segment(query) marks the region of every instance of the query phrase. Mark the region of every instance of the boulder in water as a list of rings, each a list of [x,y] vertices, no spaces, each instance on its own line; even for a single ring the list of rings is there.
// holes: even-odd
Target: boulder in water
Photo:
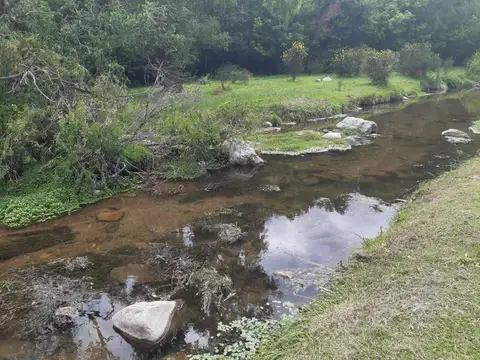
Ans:
[[[339,129],[359,132],[363,134],[367,134],[376,133],[378,130],[378,126],[375,122],[359,118],[351,117],[347,117],[336,125]]]
[[[183,304],[179,301],[154,301],[152,302],[139,302],[122,309],[113,316],[112,321],[114,329],[120,333],[125,339],[133,344],[149,349],[163,345],[171,339],[179,329],[181,325],[180,310]]]
[[[240,140],[233,139],[225,141],[224,146],[228,154],[230,164],[234,165],[247,166],[257,166],[263,164],[264,162],[256,153],[252,146],[245,142]]]

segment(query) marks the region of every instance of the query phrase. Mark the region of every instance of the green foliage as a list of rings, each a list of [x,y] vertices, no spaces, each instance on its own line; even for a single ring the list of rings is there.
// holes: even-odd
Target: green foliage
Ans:
[[[393,72],[396,66],[397,62],[397,55],[393,52],[389,50],[380,50],[371,49],[366,52],[366,56],[365,61],[364,70],[368,77],[371,79],[372,83],[382,86],[387,86],[389,77]]]
[[[429,71],[437,71],[442,65],[442,61],[439,55],[433,52],[431,45],[427,43],[415,43],[411,44],[407,44],[399,51],[399,67],[401,72],[407,75],[417,77],[425,77]]]
[[[219,323],[216,341],[215,353],[211,354],[195,355],[188,358],[191,360],[239,360],[251,358],[257,349],[263,344],[265,344],[272,339],[280,330],[291,322],[291,317],[285,317],[280,320],[262,320],[254,318],[249,318],[243,317],[228,324]]]
[[[304,61],[308,54],[307,48],[306,48],[304,42],[297,41],[292,44],[291,48],[290,48],[283,53],[282,58],[283,62],[288,68],[293,80],[296,80],[297,75],[303,70],[304,66]]]
[[[0,198],[0,224],[12,227],[23,227],[34,223],[46,221],[60,215],[69,213],[78,210],[81,206],[92,203],[111,196],[116,193],[121,191],[125,191],[132,188],[134,184],[132,181],[117,182],[114,186],[99,190],[95,190],[88,186],[84,187],[72,186],[72,184],[64,182],[61,178],[49,176],[41,176],[42,172],[32,171],[25,179],[18,181],[12,182],[1,187],[2,196]]]
[[[480,79],[480,50],[479,50],[470,58],[467,64],[467,74],[477,79]]]
[[[237,66],[234,66],[234,69],[232,70],[231,79],[232,83],[241,82],[248,82],[251,76],[250,72],[246,69],[241,68]]]
[[[143,145],[133,144],[127,144],[122,151],[122,153],[126,160],[130,162],[133,165],[139,168],[144,169],[148,167],[148,165],[152,163],[153,159],[153,155],[151,151],[147,147]]]
[[[351,77],[358,76],[362,73],[363,67],[364,62],[368,51],[367,48],[361,47],[362,48],[344,49],[339,52],[335,54],[332,61],[334,70],[337,75],[344,77]]]
[[[262,122],[269,122],[275,127],[277,127],[281,126],[282,122],[282,120],[277,114],[273,113],[268,113],[266,114],[262,114]]]

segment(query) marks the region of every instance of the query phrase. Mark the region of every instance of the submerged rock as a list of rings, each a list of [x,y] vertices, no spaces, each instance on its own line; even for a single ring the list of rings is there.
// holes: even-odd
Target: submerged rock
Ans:
[[[96,214],[96,218],[98,221],[107,222],[114,222],[118,221],[122,219],[124,215],[124,211],[123,210],[109,209],[103,209],[105,210],[101,210]]]
[[[282,278],[289,287],[291,287],[295,294],[309,287],[313,287],[316,289],[324,288],[332,279],[335,273],[332,269],[321,267],[313,267],[315,268],[291,269],[278,270],[273,272],[273,277]]]
[[[257,154],[253,148],[247,143],[243,141],[234,139],[232,140],[225,140],[224,146],[228,154],[230,164],[234,165],[247,166],[257,166],[263,164],[264,162]]]
[[[443,132],[442,133],[442,137],[443,135],[448,142],[455,144],[462,144],[469,143],[471,140],[470,136],[466,133],[457,129],[449,129]]]
[[[363,134],[370,134],[378,132],[378,126],[375,122],[359,118],[351,117],[347,117],[337,124],[336,127],[345,130],[357,131]]]
[[[442,132],[442,136],[457,137],[468,139],[470,138],[468,134],[465,132],[461,131],[457,129],[449,129],[447,130]]]
[[[324,134],[323,137],[329,139],[341,139],[342,137],[343,136],[339,133],[335,132],[328,132]]]
[[[180,316],[179,311],[182,307],[182,303],[178,301],[155,301],[153,302],[139,302],[122,309],[113,316],[112,321],[114,329],[120,333],[124,338],[133,344],[146,348],[152,348],[163,345],[171,339],[179,329],[182,322],[175,318]]]
[[[60,327],[66,326],[74,322],[75,319],[80,316],[78,309],[74,307],[70,306],[59,308],[55,311],[55,324]]]
[[[215,226],[215,227],[218,232],[218,236],[221,242],[222,241],[223,242],[232,244],[241,239],[245,235],[241,229],[237,225],[231,224],[219,224]]]
[[[445,136],[445,139],[449,142],[453,144],[466,144],[472,141],[473,140],[459,137],[455,137]]]
[[[137,284],[141,284],[153,281],[151,274],[147,266],[139,264],[128,264],[128,265],[115,268],[111,270],[110,275],[113,279],[123,284],[127,283],[127,281],[132,280]]]
[[[260,191],[263,192],[280,192],[281,190],[279,186],[277,185],[261,185],[259,188]]]
[[[365,137],[357,136],[349,136],[344,139],[352,146],[360,146],[367,145],[372,143],[372,140]]]

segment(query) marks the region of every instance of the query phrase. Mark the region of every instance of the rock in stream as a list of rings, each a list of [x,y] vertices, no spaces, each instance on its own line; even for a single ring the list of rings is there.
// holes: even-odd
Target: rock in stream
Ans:
[[[180,301],[154,301],[152,302],[142,302],[136,303],[125,308],[116,313],[112,319],[114,329],[120,333],[125,339],[133,344],[143,348],[150,349],[163,345],[169,341],[176,333],[181,325],[180,312],[183,305]]]

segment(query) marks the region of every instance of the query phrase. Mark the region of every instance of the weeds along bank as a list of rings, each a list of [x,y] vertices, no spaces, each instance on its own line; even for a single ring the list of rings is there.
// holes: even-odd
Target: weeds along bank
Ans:
[[[480,170],[480,157],[464,163],[461,167],[423,185],[396,218],[387,232],[365,243],[363,252],[350,261],[340,278],[333,283],[332,292],[323,295],[305,309],[294,323],[284,328],[253,357],[257,360],[284,359],[378,359],[403,359],[420,357],[426,359],[475,359],[480,357],[478,318],[480,314],[478,299],[480,295],[480,244],[478,236],[480,229],[480,188],[478,177]]]

